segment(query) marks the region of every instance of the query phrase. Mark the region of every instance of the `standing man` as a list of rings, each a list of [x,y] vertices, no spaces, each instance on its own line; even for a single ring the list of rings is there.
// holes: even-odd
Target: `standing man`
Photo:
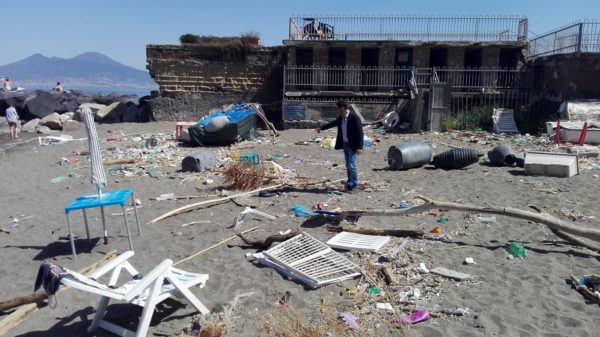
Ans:
[[[6,109],[6,113],[5,117],[8,123],[10,130],[12,140],[13,139],[18,138],[19,132],[20,131],[19,124],[19,117],[15,108],[11,105]]]
[[[350,111],[345,100],[339,100],[336,104],[336,109],[339,115],[336,120],[326,124],[315,131],[319,132],[337,126],[338,130],[335,148],[336,150],[343,149],[344,153],[348,180],[346,186],[347,191],[352,192],[358,190],[358,182],[357,155],[361,154],[363,150],[363,145],[364,135],[361,120],[356,113]]]

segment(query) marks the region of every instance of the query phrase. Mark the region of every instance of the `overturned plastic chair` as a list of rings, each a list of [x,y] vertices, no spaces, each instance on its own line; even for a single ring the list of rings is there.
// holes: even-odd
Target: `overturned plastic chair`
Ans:
[[[134,251],[127,251],[97,270],[88,277],[69,270],[67,274],[61,279],[61,283],[70,287],[101,296],[92,324],[88,327],[88,332],[92,332],[99,327],[120,336],[129,337],[139,337],[146,336],[156,305],[172,296],[183,297],[190,301],[198,311],[205,315],[210,312],[188,288],[197,285],[204,287],[209,277],[207,274],[199,274],[187,272],[172,267],[173,262],[168,258],[143,277],[138,272],[127,260],[134,255]],[[136,331],[129,330],[103,319],[110,299],[127,302],[143,307],[138,326]],[[120,273],[123,268],[133,276],[132,280],[120,286],[116,286]],[[108,284],[101,283],[96,279],[112,271]]]

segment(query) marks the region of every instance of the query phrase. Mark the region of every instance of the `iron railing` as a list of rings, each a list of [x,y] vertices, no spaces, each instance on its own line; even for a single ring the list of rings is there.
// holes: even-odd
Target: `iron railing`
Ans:
[[[591,21],[587,20],[570,24],[530,40],[529,45],[529,57],[533,57],[557,54],[576,53],[596,53],[600,52],[600,21],[595,20]]]
[[[492,93],[495,91],[504,90],[528,91],[531,84],[530,82],[531,74],[528,70],[523,70],[504,68],[482,68],[434,68],[432,77],[434,82],[447,83],[453,91],[465,91],[480,90],[484,92],[488,91]]]
[[[453,91],[494,90],[529,90],[529,72],[525,70],[484,68],[423,68],[401,67],[356,67],[304,66],[285,66],[284,71],[284,91],[351,91],[355,92],[366,91],[391,92],[409,89],[409,83],[414,77],[414,83],[421,88],[428,87],[432,82],[449,84]]]
[[[306,17],[296,16],[289,19],[289,40],[406,40],[429,41],[473,41],[477,42],[488,41],[527,41],[528,21],[526,17],[516,16],[504,16],[452,17],[448,16],[428,17],[404,16],[376,17],[354,16],[326,16]]]

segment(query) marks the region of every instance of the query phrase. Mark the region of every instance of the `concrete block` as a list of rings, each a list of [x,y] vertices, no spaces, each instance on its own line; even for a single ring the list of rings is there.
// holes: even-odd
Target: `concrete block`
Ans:
[[[543,152],[527,152],[525,156],[525,174],[540,175],[556,177],[570,177],[579,174],[579,167],[578,156],[573,154],[567,154]]]

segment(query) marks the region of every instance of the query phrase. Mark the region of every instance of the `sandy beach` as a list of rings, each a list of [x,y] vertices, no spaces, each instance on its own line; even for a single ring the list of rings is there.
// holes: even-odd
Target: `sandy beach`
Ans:
[[[408,140],[422,140],[432,145],[436,154],[454,146],[476,148],[483,154],[502,141],[513,146],[515,151],[553,149],[535,137],[525,137],[523,145],[513,145],[513,137],[471,132],[378,135],[372,128],[365,132],[382,140],[359,157],[360,181],[369,182],[371,188],[351,195],[322,187],[285,189],[271,197],[250,196],[173,216],[151,225],[147,222],[175,208],[221,196],[222,177],[214,173],[179,173],[181,158],[197,149],[180,147],[173,141],[174,123],[159,122],[142,124],[99,124],[98,129],[105,159],[137,157],[143,160],[129,167],[107,166],[108,190],[133,188],[142,206],[139,210],[144,235],[138,235],[131,213],[129,217],[135,253],[132,262],[143,274],[165,259],[180,260],[234,235],[233,220],[248,204],[278,218],[273,222],[250,216],[237,231],[261,226],[247,236],[259,239],[288,229],[305,231],[324,242],[334,235],[321,226],[301,226],[305,218],[295,217],[289,209],[296,203],[311,209],[320,201],[330,209],[396,209],[401,202],[416,204],[418,194],[437,200],[523,209],[533,205],[558,218],[585,227],[598,227],[600,214],[595,193],[600,183],[597,157],[582,161],[580,174],[567,179],[525,175],[519,167],[492,167],[485,156],[478,163],[461,170],[440,170],[429,166],[403,171],[385,171],[387,147]],[[366,270],[373,270],[379,257],[397,253],[391,261],[404,285],[418,287],[423,295],[404,307],[435,312],[455,308],[469,309],[463,317],[440,314],[430,320],[410,326],[408,333],[418,336],[597,336],[599,305],[587,302],[567,281],[568,277],[600,272],[599,254],[564,242],[543,225],[499,215],[493,223],[477,222],[473,213],[437,211],[401,217],[360,217],[359,226],[387,229],[422,229],[427,234],[422,238],[394,238],[378,253],[341,252]],[[77,259],[72,260],[64,207],[79,195],[92,193],[88,156],[75,154],[87,148],[87,140],[78,140],[61,145],[39,146],[35,135],[23,134],[19,142],[10,141],[3,133],[0,156],[0,224],[11,233],[0,233],[2,262],[0,268],[2,300],[31,293],[40,263],[46,258],[76,271],[94,262],[111,250],[126,251],[129,247],[120,207],[107,208],[109,244],[103,245],[99,210],[89,211],[92,243],[86,241],[82,216],[74,212],[71,219],[77,239]],[[390,320],[402,313],[401,305],[394,303],[396,313],[372,315],[375,303],[389,301],[363,292],[354,297],[349,294],[370,281],[359,278],[310,290],[270,269],[248,261],[245,254],[257,252],[236,238],[181,264],[178,268],[211,275],[204,289],[193,291],[212,310],[228,303],[238,294],[251,293],[235,305],[229,336],[264,336],[263,323],[268,314],[278,309],[278,299],[289,290],[289,304],[308,320],[317,314],[324,298],[366,320],[383,319]],[[294,145],[317,136],[313,130],[286,130],[274,141],[266,135],[257,141],[241,142],[229,148],[213,148],[221,159],[231,160],[231,153],[257,153],[262,160],[281,153],[280,164],[293,174],[316,180],[345,178],[343,152],[324,149],[320,144]],[[59,293],[57,308],[44,307],[8,332],[4,336],[85,336],[99,298],[73,289]],[[195,311],[187,302],[169,301],[156,313],[148,336],[178,336],[189,323]],[[141,308],[114,303],[109,306],[109,316],[125,327],[134,327]],[[429,268],[442,267],[472,275],[472,280],[460,282],[415,271],[420,262]],[[510,259],[505,246],[516,241],[529,249],[526,259]],[[156,201],[152,199],[168,192],[178,196],[201,196],[197,199]],[[153,136],[160,141],[156,148],[145,148],[146,139]],[[85,130],[68,133],[76,139],[85,137]],[[11,226],[11,218],[31,217]],[[472,257],[477,264],[462,264],[466,257]],[[390,289],[392,297],[407,289]],[[110,336],[105,331],[96,331],[92,336]],[[430,233],[435,226],[441,226],[441,234]],[[328,131],[323,135],[333,137],[336,132]],[[186,222],[205,221],[182,227]],[[444,215],[448,222],[437,222]],[[0,318],[12,313],[8,309]]]

